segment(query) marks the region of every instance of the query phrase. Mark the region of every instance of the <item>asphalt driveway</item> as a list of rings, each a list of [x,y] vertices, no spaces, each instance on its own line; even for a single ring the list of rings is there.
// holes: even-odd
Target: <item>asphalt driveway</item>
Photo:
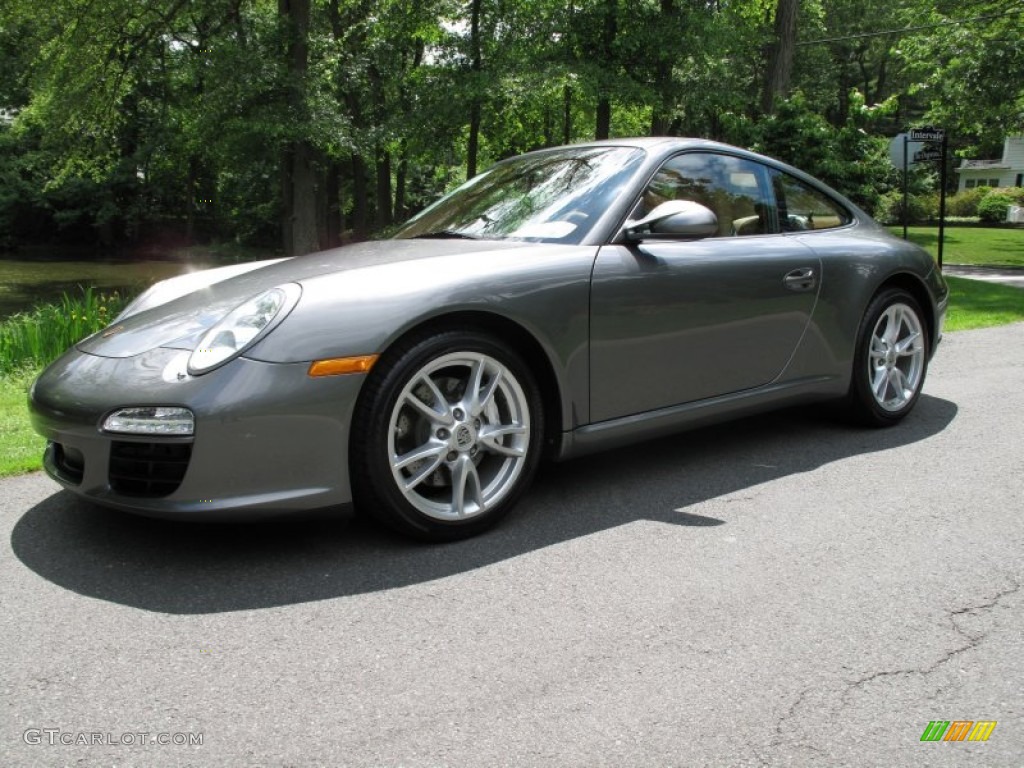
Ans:
[[[821,412],[803,408],[547,468],[519,511],[500,530],[468,542],[430,548],[332,519],[229,526],[186,525],[133,518],[83,505],[38,474],[0,482],[0,635],[4,714],[0,732],[0,766],[338,766],[428,768],[444,766],[1019,766],[1024,752],[1024,525],[1024,324],[946,336],[915,414],[894,430],[870,431],[841,426]],[[929,721],[996,721],[988,742],[921,742]]]

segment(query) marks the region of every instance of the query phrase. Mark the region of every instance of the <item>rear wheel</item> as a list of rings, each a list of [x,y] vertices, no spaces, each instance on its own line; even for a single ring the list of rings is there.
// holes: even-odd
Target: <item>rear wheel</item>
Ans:
[[[382,359],[366,384],[354,419],[352,440],[353,484],[357,506],[400,532],[435,541],[463,538],[482,532],[506,515],[523,493],[535,473],[543,429],[543,411],[532,375],[516,353],[477,332],[447,331],[412,339]]]
[[[849,396],[850,409],[856,419],[869,425],[882,426],[893,424],[905,417],[913,408],[921,392],[927,371],[928,347],[927,331],[919,304],[909,292],[893,288],[882,291],[869,305],[860,327]]]

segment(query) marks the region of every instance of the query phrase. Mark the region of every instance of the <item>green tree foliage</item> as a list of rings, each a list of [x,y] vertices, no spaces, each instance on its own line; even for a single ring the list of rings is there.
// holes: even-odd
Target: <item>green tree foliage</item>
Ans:
[[[883,196],[897,181],[888,158],[888,141],[869,132],[871,125],[883,119],[891,105],[868,107],[859,91],[854,91],[846,97],[851,105],[847,119],[839,126],[832,125],[819,113],[813,109],[805,96],[799,91],[776,105],[776,113],[757,120],[737,119],[731,124],[728,135],[731,140],[795,165],[842,191],[856,203],[870,212],[874,212]]]
[[[999,157],[1005,136],[1024,134],[1024,38],[1021,33],[1024,23],[1024,2],[1020,0],[982,0],[968,4],[941,0],[920,9],[920,22],[946,25],[918,33],[908,39],[905,52],[912,80],[908,87],[909,94],[926,107],[928,119],[945,127],[970,156]],[[948,24],[953,20],[965,20],[958,24]]]
[[[807,169],[873,210],[895,181],[884,156],[885,138],[910,124],[942,123],[962,152],[997,155],[1004,133],[1022,131],[1024,66],[1019,31],[1023,0],[981,0],[977,3],[865,0],[424,0],[90,0],[7,0],[0,21],[0,247],[55,237],[74,242],[141,245],[217,237],[280,245],[299,253],[380,231],[415,212],[475,171],[521,151],[602,136],[654,134],[706,136],[758,148]]]

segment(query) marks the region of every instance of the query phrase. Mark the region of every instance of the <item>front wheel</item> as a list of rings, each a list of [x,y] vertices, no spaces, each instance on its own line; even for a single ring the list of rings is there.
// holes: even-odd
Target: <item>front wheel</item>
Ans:
[[[543,411],[532,375],[519,356],[486,336],[473,332],[447,331],[410,340],[381,360],[367,381],[354,418],[352,443],[353,485],[357,505],[395,530],[428,540],[439,541],[469,537],[487,529],[508,513],[530,482],[537,466],[543,429]]]
[[[887,289],[879,294],[870,304],[861,323],[855,355],[849,402],[852,414],[858,421],[875,426],[885,426],[896,423],[912,410],[920,394],[926,375],[928,359],[928,338],[919,304],[909,293],[900,289]]]

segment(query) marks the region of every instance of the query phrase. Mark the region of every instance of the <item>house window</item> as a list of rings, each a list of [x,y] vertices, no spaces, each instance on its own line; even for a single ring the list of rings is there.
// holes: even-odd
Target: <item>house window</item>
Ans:
[[[1019,173],[1016,177],[1015,187],[1024,187],[1024,173]]]
[[[995,179],[989,179],[988,182],[987,186],[994,188],[998,187],[999,185],[999,179],[997,178]]]
[[[976,185],[976,180],[974,179],[967,179],[965,182],[965,189],[971,189],[975,187]]]

